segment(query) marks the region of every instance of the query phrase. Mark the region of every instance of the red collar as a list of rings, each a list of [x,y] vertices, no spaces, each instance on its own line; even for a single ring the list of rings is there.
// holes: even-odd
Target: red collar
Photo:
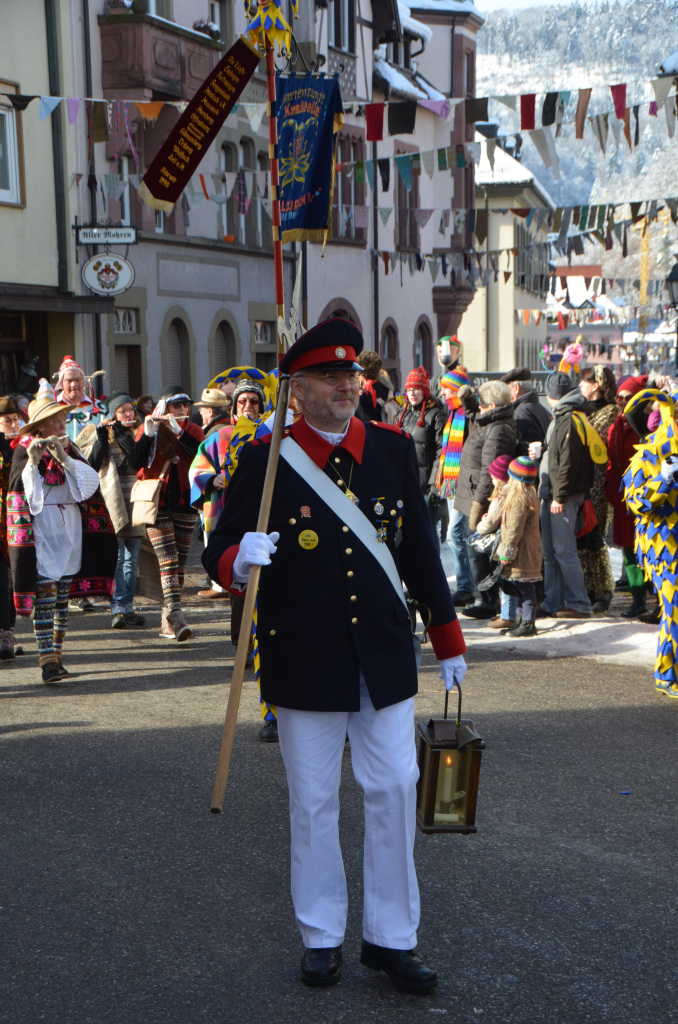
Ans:
[[[332,445],[319,436],[317,432],[308,425],[304,418],[300,417],[290,428],[290,433],[303,449],[321,469],[324,468],[331,454],[334,449]],[[345,449],[359,464],[361,463],[365,439],[365,425],[354,416],[350,421],[348,432],[338,447]]]

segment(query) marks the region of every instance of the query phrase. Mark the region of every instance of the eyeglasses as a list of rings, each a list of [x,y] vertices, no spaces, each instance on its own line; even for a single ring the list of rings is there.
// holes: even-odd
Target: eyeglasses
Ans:
[[[331,371],[320,371],[304,374],[299,373],[294,375],[295,378],[299,378],[309,376],[316,379],[320,379],[331,385],[335,385],[346,381],[351,384],[357,383],[359,379],[359,375],[358,371]]]
[[[239,397],[237,401],[238,406],[250,405],[254,406],[259,404],[259,398]]]

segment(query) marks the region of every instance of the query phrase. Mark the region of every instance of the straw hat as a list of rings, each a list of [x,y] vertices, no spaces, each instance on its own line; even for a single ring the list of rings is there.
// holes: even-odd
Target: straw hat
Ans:
[[[28,413],[29,419],[27,423],[23,424],[19,430],[19,434],[30,434],[32,427],[58,413],[63,412],[68,413],[78,407],[74,405],[63,405],[56,401],[54,387],[44,378],[40,378],[37,396],[28,406]]]
[[[195,403],[198,407],[219,408],[225,409],[231,406],[231,398],[218,388],[208,388],[203,389],[200,401]]]

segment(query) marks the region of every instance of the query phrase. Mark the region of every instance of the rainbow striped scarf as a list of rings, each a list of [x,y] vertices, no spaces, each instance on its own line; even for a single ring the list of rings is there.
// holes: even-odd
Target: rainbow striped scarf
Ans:
[[[460,401],[455,397],[448,402],[451,412],[444,428],[441,455],[435,485],[436,489],[441,496],[447,498],[453,498],[458,477],[466,423],[466,415]]]

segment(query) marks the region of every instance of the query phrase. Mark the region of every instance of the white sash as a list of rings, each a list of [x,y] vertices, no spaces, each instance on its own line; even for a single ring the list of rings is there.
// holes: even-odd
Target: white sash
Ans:
[[[407,608],[401,580],[392,555],[386,543],[379,542],[375,527],[353,502],[332,481],[291,437],[285,437],[281,443],[280,454],[305,482],[309,484],[323,501],[353,532],[373,556],[387,576],[403,606]]]

